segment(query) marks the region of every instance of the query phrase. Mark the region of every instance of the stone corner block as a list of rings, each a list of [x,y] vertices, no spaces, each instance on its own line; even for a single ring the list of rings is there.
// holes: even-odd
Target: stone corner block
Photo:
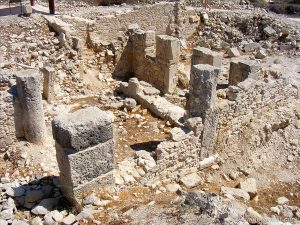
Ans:
[[[82,109],[72,113],[68,113],[57,116],[52,122],[52,130],[54,139],[64,148],[70,148],[76,151],[80,151],[85,149],[107,141],[113,138],[113,124],[114,117],[112,113],[103,111],[96,107],[87,107],[89,108]]]

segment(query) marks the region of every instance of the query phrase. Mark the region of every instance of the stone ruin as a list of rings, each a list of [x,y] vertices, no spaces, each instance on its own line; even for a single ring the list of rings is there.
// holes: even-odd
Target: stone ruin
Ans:
[[[169,123],[170,129],[169,137],[159,142],[151,152],[144,150],[134,152],[134,157],[117,163],[115,159],[117,149],[115,140],[124,134],[115,132],[114,115],[110,112],[94,107],[79,106],[83,108],[69,113],[59,113],[52,121],[52,133],[55,143],[56,158],[59,166],[59,187],[64,195],[73,205],[81,207],[82,201],[86,196],[103,191],[107,193],[116,192],[121,185],[134,185],[139,182],[145,186],[154,186],[156,181],[170,181],[183,184],[186,188],[194,188],[203,181],[198,172],[213,165],[217,166],[223,162],[218,153],[227,151],[230,146],[237,146],[243,148],[263,145],[270,137],[272,133],[295,122],[285,118],[271,118],[266,125],[262,124],[257,132],[250,126],[250,122],[260,111],[277,109],[286,105],[290,102],[299,100],[299,86],[292,80],[278,76],[272,72],[263,70],[258,60],[241,58],[238,48],[228,50],[228,56],[236,58],[231,60],[229,68],[224,68],[223,60],[224,54],[204,47],[195,47],[192,52],[188,77],[188,91],[178,94],[186,99],[186,105],[180,105],[172,102],[171,94],[177,91],[182,48],[187,48],[181,39],[196,31],[195,26],[200,18],[187,10],[183,10],[178,2],[174,6],[168,3],[162,6],[161,10],[168,13],[168,24],[163,24],[161,29],[146,30],[149,23],[142,17],[139,25],[133,24],[128,25],[135,11],[122,15],[115,14],[112,18],[99,17],[98,24],[93,24],[86,20],[74,19],[67,16],[63,19],[78,22],[81,28],[77,35],[70,24],[58,22],[57,18],[46,18],[57,33],[60,40],[59,47],[68,46],[71,53],[77,57],[82,57],[83,40],[109,63],[113,62],[112,69],[114,78],[119,79],[116,91],[119,99],[130,97],[131,108],[116,106],[131,113],[135,110],[136,102],[156,116]],[[55,68],[46,63],[40,70],[23,70],[15,73],[16,81],[10,80],[10,90],[0,91],[0,124],[3,128],[0,132],[0,149],[8,150],[18,138],[36,144],[42,144],[49,140],[45,120],[43,98],[50,104],[55,104],[58,98],[55,92],[55,85],[59,77]],[[248,143],[243,143],[243,129],[253,129],[253,139]],[[109,19],[118,21],[111,31],[98,29],[104,24],[108,25]],[[245,46],[245,52],[257,51],[257,44],[251,43]],[[247,200],[254,199],[256,194],[250,193],[242,196]],[[94,38],[98,36],[104,39],[118,38],[111,43]],[[222,192],[231,194],[232,189],[221,187]],[[227,83],[221,80],[222,76],[229,78]],[[157,6],[152,6],[146,9],[150,11]],[[124,33],[119,37],[119,29]],[[122,40],[122,46],[118,41]]]
[[[103,190],[110,191],[114,184],[114,177],[113,173],[114,165],[114,148],[113,129],[112,125],[113,119],[113,115],[108,112],[102,111],[96,107],[91,107],[68,114],[63,114],[55,118],[52,123],[53,136],[56,142],[55,144],[58,164],[60,171],[60,181],[61,189],[70,201],[74,204],[80,205],[80,199],[92,190],[96,190],[100,188]]]

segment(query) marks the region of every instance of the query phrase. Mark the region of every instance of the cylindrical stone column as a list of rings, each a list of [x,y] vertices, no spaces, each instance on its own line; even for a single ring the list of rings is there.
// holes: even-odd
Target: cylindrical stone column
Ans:
[[[35,143],[41,143],[45,140],[46,136],[46,127],[44,117],[42,98],[40,87],[40,76],[38,72],[34,70],[25,70],[17,76],[16,80],[17,84],[17,98],[18,98],[22,108],[22,113],[23,115],[22,120],[25,138],[30,142]]]

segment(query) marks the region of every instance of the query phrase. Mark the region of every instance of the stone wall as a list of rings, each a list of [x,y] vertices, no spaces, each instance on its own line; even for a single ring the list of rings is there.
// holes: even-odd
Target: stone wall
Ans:
[[[194,9],[190,8],[180,8],[180,11],[176,8],[174,3],[164,3],[166,2],[153,5],[148,5],[139,7],[132,10],[125,11],[119,14],[114,14],[99,16],[94,24],[90,26],[89,32],[93,39],[98,39],[98,40],[111,42],[112,40],[116,39],[126,33],[127,29],[130,24],[138,24],[139,27],[144,30],[154,30],[158,35],[163,34],[169,35],[173,35],[176,28],[176,16],[179,12],[181,18],[180,31],[183,37],[187,38],[197,31],[200,20],[201,19],[197,17],[197,13]],[[193,16],[197,18],[196,20],[190,20],[189,18]]]
[[[0,152],[4,152],[13,149],[14,143],[16,140],[15,122],[14,117],[14,108],[13,104],[14,96],[7,91],[8,90],[2,90],[4,91],[0,91]]]
[[[121,57],[116,68],[114,75],[118,77],[125,77],[129,75],[134,75],[139,79],[148,82],[158,88],[164,93],[169,93],[173,92],[177,84],[177,70],[180,53],[180,43],[178,39],[171,36],[163,35],[158,35],[156,36],[154,31],[148,31],[146,32],[137,28],[138,29],[133,30],[127,45],[126,49],[123,54],[127,53],[125,56]]]
[[[265,110],[267,111],[283,106],[288,105],[288,103],[299,99],[300,95],[299,87],[295,87],[289,79],[285,78],[276,79],[272,78],[257,81],[249,78],[235,86],[231,86],[228,88],[227,95],[228,100],[222,100],[222,104],[219,104],[220,110],[219,126],[217,130],[219,139],[224,135],[224,130],[230,130],[230,133],[234,133],[241,132],[242,123],[248,123],[251,117]],[[222,145],[220,139],[218,145]]]

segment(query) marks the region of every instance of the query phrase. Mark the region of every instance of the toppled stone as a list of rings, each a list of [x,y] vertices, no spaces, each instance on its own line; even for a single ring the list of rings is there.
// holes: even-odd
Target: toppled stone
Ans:
[[[221,187],[221,191],[225,196],[230,197],[238,198],[242,199],[246,201],[249,201],[250,199],[250,195],[245,191],[240,189],[227,187],[223,186]]]
[[[203,183],[203,179],[196,173],[192,173],[192,174],[187,175],[180,179],[180,182],[188,188],[192,188],[197,186]]]
[[[137,165],[141,166],[144,170],[145,172],[149,172],[150,170],[156,166],[156,163],[154,159],[151,155],[151,153],[144,150],[141,150],[136,152],[137,161]]]
[[[202,169],[204,169],[213,165],[218,158],[220,156],[217,154],[212,156],[211,156],[202,160],[201,162],[200,160],[199,166],[200,171]]]
[[[230,66],[229,81],[229,85],[236,85],[241,82],[247,79],[247,78],[251,78],[255,80],[259,79],[258,78],[258,72],[259,72],[261,67],[256,61],[248,60],[243,60],[241,61],[235,61],[231,62]]]
[[[289,201],[290,200],[285,197],[279,197],[276,201],[279,205],[283,205],[289,202]]]
[[[71,225],[75,223],[76,221],[76,216],[75,215],[71,213],[72,214],[70,214],[61,221],[61,224],[64,225]]]
[[[179,184],[175,183],[170,183],[172,184],[168,184],[166,187],[166,189],[170,192],[176,192],[181,189],[181,186]]]
[[[222,54],[209,50],[211,49],[200,47],[198,47],[193,49],[192,61],[192,65],[205,64],[220,68],[222,65],[222,58],[223,58]]]
[[[36,215],[45,215],[55,208],[57,205],[59,201],[59,199],[57,198],[47,198],[49,199],[44,199],[36,206],[31,210],[32,213]]]
[[[193,134],[192,133],[190,130],[182,128],[180,128],[176,127],[171,130],[171,137],[173,141],[181,141],[188,138],[188,137]]]
[[[256,224],[260,223],[260,220],[261,222],[263,218],[262,217],[262,216],[251,207],[248,207],[244,216],[247,221],[251,224]]]
[[[131,98],[126,98],[124,101],[124,105],[127,110],[132,111],[137,105],[137,103],[135,99]]]
[[[237,57],[241,56],[240,55],[240,53],[238,49],[239,48],[232,48],[228,49],[227,53],[230,58]]]
[[[251,43],[249,43],[244,45],[244,48],[245,52],[252,52],[256,51],[260,49],[260,44],[255,42]]]
[[[263,58],[267,57],[267,52],[266,54],[265,50],[262,50],[262,49],[258,51],[255,56],[256,59],[265,59]]]
[[[264,28],[263,31],[267,36],[272,37],[270,36],[275,36],[276,34],[276,32],[272,27],[268,26]]]
[[[239,186],[240,188],[241,189],[245,191],[250,195],[251,199],[255,197],[257,194],[257,192],[256,179],[252,178],[249,178],[245,180],[240,182]]]

